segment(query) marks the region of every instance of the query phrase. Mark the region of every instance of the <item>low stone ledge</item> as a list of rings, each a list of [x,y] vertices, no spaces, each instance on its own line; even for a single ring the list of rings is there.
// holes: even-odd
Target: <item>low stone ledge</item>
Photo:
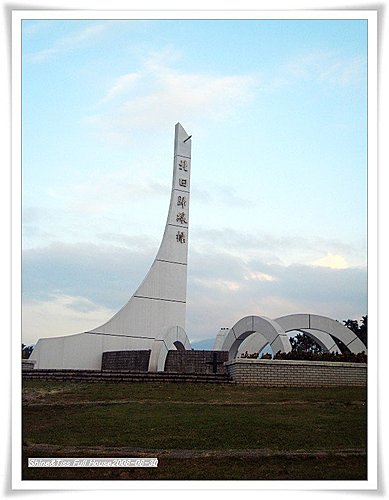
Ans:
[[[227,374],[186,373],[162,372],[115,371],[82,370],[48,369],[37,369],[23,372],[23,380],[48,380],[61,382],[108,383],[118,383],[122,382],[127,383],[145,382],[166,383],[210,383],[225,384],[230,382]]]
[[[29,371],[33,370],[36,363],[36,361],[35,360],[23,359],[22,360],[22,371]]]
[[[238,358],[224,363],[225,366],[229,366],[235,364],[262,364],[270,366],[272,365],[276,366],[287,365],[314,366],[337,366],[354,367],[358,366],[367,367],[366,363],[339,362],[322,361],[302,360],[278,360],[256,359]]]
[[[238,384],[251,385],[256,385],[266,387],[299,387],[352,386],[367,386],[367,363],[362,363],[292,360],[278,360],[236,359],[224,363],[230,378]]]

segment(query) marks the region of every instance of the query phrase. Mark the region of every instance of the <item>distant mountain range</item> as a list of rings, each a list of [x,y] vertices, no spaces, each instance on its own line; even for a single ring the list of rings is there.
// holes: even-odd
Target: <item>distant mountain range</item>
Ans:
[[[194,350],[212,350],[215,340],[214,338],[210,338],[212,339],[207,339],[199,341],[193,342],[191,342],[191,345]]]

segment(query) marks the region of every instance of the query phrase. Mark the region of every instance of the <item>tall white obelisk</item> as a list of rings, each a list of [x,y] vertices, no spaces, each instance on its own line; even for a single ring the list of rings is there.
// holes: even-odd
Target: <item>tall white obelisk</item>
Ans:
[[[159,335],[164,328],[171,326],[180,326],[185,330],[187,274],[188,237],[191,159],[191,138],[178,122],[175,127],[175,134],[173,179],[169,211],[162,241],[156,257],[149,271],[144,280],[125,306],[108,321],[99,327],[92,330],[88,333],[123,335],[138,337],[154,338]]]

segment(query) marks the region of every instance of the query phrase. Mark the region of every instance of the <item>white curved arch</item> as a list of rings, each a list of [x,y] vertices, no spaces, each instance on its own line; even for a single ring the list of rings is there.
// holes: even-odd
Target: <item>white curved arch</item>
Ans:
[[[245,339],[241,343],[238,348],[237,357],[240,358],[246,351],[250,354],[255,353],[259,353],[265,346],[269,344],[268,340],[259,332],[254,332]]]
[[[235,358],[237,354],[239,346],[244,340],[254,332],[258,332],[263,335],[270,345],[274,354],[279,351],[284,352],[289,352],[291,349],[289,339],[284,330],[274,321],[266,317],[252,316],[248,316],[241,319],[229,330],[227,335],[224,340],[221,350],[225,350],[229,351],[229,361]]]
[[[229,330],[228,328],[221,328],[215,339],[214,345],[212,350],[217,351],[221,351],[224,340]]]
[[[186,350],[191,350],[191,345],[184,329],[179,326],[173,326],[165,329],[162,334],[153,341],[150,355],[148,371],[153,372],[164,371],[166,359],[169,350],[177,350],[177,346],[176,343],[180,343],[184,348]]]
[[[296,330],[308,330],[312,335],[314,331],[327,333],[338,339],[345,344],[351,352],[356,354],[363,351],[367,352],[367,349],[365,345],[354,333],[354,332],[337,321],[328,317],[312,314],[292,314],[276,318],[275,320],[285,332]],[[333,345],[327,350],[332,351],[333,347],[336,343],[333,340]]]
[[[316,330],[306,329],[300,329],[299,331],[307,335],[311,338],[318,344],[321,346],[324,352],[329,352],[336,353],[340,354],[341,352],[339,348],[331,336],[327,333]]]

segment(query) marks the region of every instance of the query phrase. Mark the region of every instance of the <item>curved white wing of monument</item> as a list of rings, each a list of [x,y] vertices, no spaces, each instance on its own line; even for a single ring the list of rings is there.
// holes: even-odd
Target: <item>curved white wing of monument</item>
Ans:
[[[156,370],[163,364],[152,350],[158,346],[165,332],[168,338],[165,343],[168,349],[175,349],[174,342],[170,342],[172,335],[171,331],[179,332],[179,339],[186,349],[190,349],[190,343],[185,333],[187,273],[189,206],[191,162],[191,138],[178,122],[175,129],[173,176],[170,204],[163,238],[155,259],[145,278],[128,302],[110,319],[102,325],[84,333],[53,338],[39,339],[30,358],[36,361],[35,368],[60,368],[101,369],[102,352],[116,350],[151,349],[150,370]]]
[[[175,133],[173,179],[169,211],[162,241],[156,257],[147,275],[139,287],[124,307],[104,324],[90,331],[89,333],[102,334],[129,335],[137,337],[156,338],[166,327],[179,326],[185,330],[187,274],[188,234],[191,155],[191,139],[180,124],[177,123]]]

